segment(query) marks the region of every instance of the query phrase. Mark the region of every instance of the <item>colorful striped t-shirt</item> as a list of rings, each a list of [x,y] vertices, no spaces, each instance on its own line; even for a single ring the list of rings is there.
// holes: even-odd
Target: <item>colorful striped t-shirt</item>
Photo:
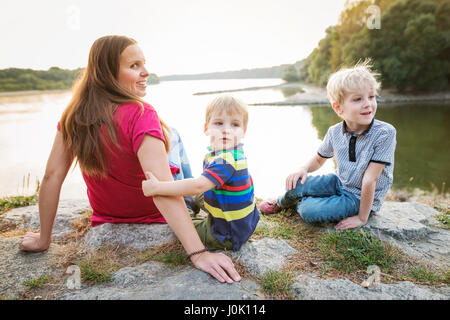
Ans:
[[[259,212],[256,206],[254,195],[253,181],[248,171],[246,158],[242,149],[242,143],[234,148],[221,151],[209,152],[205,157],[203,165],[203,175],[217,185],[204,193],[204,202],[205,208],[212,217],[212,233],[221,243],[227,239],[231,239],[233,244],[233,250],[237,251],[248,239],[253,233],[259,220]]]

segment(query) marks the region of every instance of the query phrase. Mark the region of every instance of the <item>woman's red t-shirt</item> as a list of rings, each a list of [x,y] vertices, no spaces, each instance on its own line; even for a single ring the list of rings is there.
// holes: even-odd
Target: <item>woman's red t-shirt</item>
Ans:
[[[93,210],[92,221],[92,227],[104,223],[167,223],[154,204],[152,197],[145,197],[142,190],[142,181],[146,179],[137,156],[137,152],[144,137],[147,134],[165,141],[157,113],[151,105],[144,103],[144,111],[138,103],[130,103],[119,106],[114,115],[118,143],[122,151],[110,144],[111,150],[104,148],[108,166],[108,174],[106,178],[99,178],[82,174],[87,187],[87,193],[90,204]],[[179,168],[169,165],[172,175],[178,172]]]

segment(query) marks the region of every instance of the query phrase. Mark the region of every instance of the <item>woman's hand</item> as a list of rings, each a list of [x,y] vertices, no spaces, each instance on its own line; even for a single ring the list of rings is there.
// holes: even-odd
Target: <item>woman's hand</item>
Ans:
[[[301,180],[301,184],[303,184],[306,182],[307,176],[307,172],[306,168],[302,168],[297,172],[295,172],[289,175],[286,179],[286,190],[291,190],[296,188],[297,183],[300,178]]]
[[[230,284],[236,281],[240,281],[241,277],[235,269],[234,265],[232,261],[229,257],[222,253],[217,253],[203,252],[203,253],[192,256],[191,260],[195,267],[209,274],[215,278],[222,283],[226,282]]]
[[[24,237],[20,243],[19,247],[21,251],[39,252],[47,250],[50,244],[51,243],[42,241],[40,234],[40,233],[27,232]]]

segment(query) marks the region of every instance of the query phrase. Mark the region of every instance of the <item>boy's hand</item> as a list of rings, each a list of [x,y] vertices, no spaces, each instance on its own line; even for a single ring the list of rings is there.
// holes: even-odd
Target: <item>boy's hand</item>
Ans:
[[[303,184],[306,182],[307,176],[307,171],[305,168],[301,168],[298,172],[293,173],[288,176],[286,180],[286,189],[289,190],[295,189],[298,181],[301,177],[301,184]]]
[[[365,224],[366,222],[367,221],[362,221],[359,216],[360,215],[354,215],[356,216],[349,217],[342,220],[335,226],[335,229],[343,231],[343,230],[356,228]]]
[[[144,195],[148,197],[148,196],[152,196],[157,195],[157,189],[159,182],[159,180],[150,172],[145,172],[145,177],[146,175],[147,180],[142,181],[142,187]]]

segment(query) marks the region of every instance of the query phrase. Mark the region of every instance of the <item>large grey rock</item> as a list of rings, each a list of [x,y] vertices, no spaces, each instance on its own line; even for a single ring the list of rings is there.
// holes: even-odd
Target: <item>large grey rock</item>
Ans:
[[[368,222],[362,229],[370,232],[378,238],[398,246],[409,255],[419,258],[424,259],[441,267],[448,268],[450,264],[450,231],[439,227],[439,224],[435,217],[440,213],[425,204],[410,202],[395,202],[387,201],[383,205],[381,210],[371,218]]]
[[[124,268],[113,274],[113,279],[110,283],[86,288],[75,292],[67,292],[60,297],[61,300],[240,300],[257,299],[256,293],[260,287],[255,283],[251,281],[234,282],[233,284],[221,284],[215,279],[203,272],[191,267],[175,268],[159,263],[145,263],[138,266]]]
[[[14,238],[0,238],[0,296],[5,296],[14,299],[19,297],[26,289],[24,282],[32,279],[36,279],[42,276],[47,276],[51,274],[53,270],[50,262],[59,248],[57,244],[52,244],[47,251],[38,253],[32,253],[20,251],[19,248],[20,239]]]
[[[258,240],[248,241],[241,247],[239,251],[232,253],[232,256],[245,266],[249,272],[257,276],[260,276],[271,270],[277,270],[282,268],[286,261],[287,257],[291,254],[297,251],[289,245],[284,239],[263,238]]]
[[[72,232],[73,228],[72,222],[78,219],[84,211],[91,209],[89,202],[87,200],[79,199],[61,200],[59,203],[58,208],[53,227],[52,238],[57,238],[62,237]],[[39,212],[38,205],[29,206],[13,209],[7,212],[1,216],[1,223],[12,224],[17,224],[17,228],[23,228],[39,230],[40,228]]]
[[[449,300],[449,296],[432,290],[420,287],[408,281],[404,281],[394,284],[386,284],[380,283],[372,287],[366,288],[354,283],[347,279],[322,280],[313,275],[304,274],[297,277],[291,287],[296,299],[301,300]]]
[[[89,230],[85,237],[85,246],[89,248],[99,247],[106,243],[118,243],[138,249],[143,249],[174,241],[176,236],[167,224],[118,224],[104,223]]]

